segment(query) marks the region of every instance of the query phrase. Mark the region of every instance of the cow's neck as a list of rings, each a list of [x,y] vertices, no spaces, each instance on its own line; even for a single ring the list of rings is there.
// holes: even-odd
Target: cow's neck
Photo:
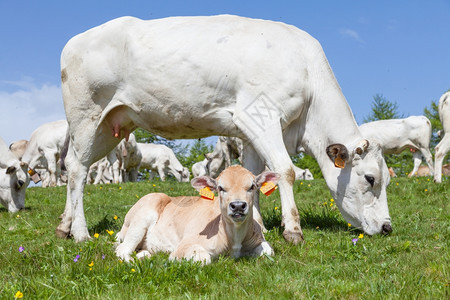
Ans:
[[[222,227],[224,240],[227,244],[227,248],[229,249],[231,255],[236,258],[240,257],[244,241],[246,240],[251,233],[253,222],[252,224],[253,217],[251,213],[250,214],[245,221],[239,224],[234,223],[228,220],[222,216],[222,222],[223,226]]]

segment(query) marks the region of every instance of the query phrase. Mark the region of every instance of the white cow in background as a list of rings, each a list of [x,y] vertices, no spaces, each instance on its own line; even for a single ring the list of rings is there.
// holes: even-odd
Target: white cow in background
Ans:
[[[165,181],[167,175],[170,174],[174,176],[179,182],[189,182],[190,173],[188,169],[182,166],[176,157],[172,149],[166,146],[161,144],[157,144],[137,143],[140,150],[142,154],[142,159],[141,163],[140,168],[155,171],[157,171],[162,181]]]
[[[22,162],[10,151],[2,138],[0,138],[0,203],[10,212],[16,212],[25,207],[25,192],[29,182],[29,177],[27,171],[28,167],[26,163]]]
[[[312,174],[309,169],[302,169],[294,165],[293,168],[294,168],[295,176],[296,180],[313,180],[314,178]]]
[[[441,140],[435,148],[435,168],[434,181],[440,183],[442,180],[442,167],[443,161],[446,155],[450,150],[450,91],[443,94],[439,100],[438,109],[440,120],[443,127],[441,134],[441,137],[443,131],[443,136]]]
[[[386,189],[390,179],[380,146],[363,138],[352,113],[329,65],[320,43],[304,31],[284,23],[225,15],[202,17],[177,17],[145,21],[131,17],[119,18],[75,36],[65,46],[61,56],[61,73],[63,100],[68,121],[71,141],[66,160],[69,176],[66,208],[56,232],[61,237],[73,236],[76,242],[89,238],[83,207],[83,190],[89,166],[105,155],[133,130],[139,127],[169,139],[198,138],[215,135],[234,136],[244,139],[243,165],[255,174],[262,173],[266,163],[272,171],[281,174],[279,185],[282,210],[283,237],[295,244],[303,240],[298,211],[294,199],[293,186],[295,174],[289,154],[294,155],[302,148],[317,160],[336,204],[347,222],[364,230],[367,234],[388,233],[392,230],[387,202]],[[255,219],[263,225],[257,199]]]
[[[209,176],[209,170],[208,172],[209,165],[208,167],[209,161],[206,157],[205,159],[199,162],[194,163],[191,169],[194,177],[205,176]]]
[[[138,178],[138,173],[140,166],[142,158],[142,154],[135,137],[133,133],[131,133],[128,138],[121,141],[117,147],[116,153],[117,157],[117,161],[113,165],[114,172],[117,172],[118,167],[120,171],[119,182],[136,182]],[[113,177],[116,178],[117,174]]]
[[[422,155],[423,155],[432,173],[433,173],[433,164],[432,155],[429,149],[430,141],[432,133],[431,122],[424,116],[411,116],[404,119],[396,119],[380,120],[363,124],[359,127],[363,136],[367,138],[376,140],[381,144],[384,154],[398,154],[407,149],[414,149],[413,152],[414,167],[408,176],[410,177],[415,175],[422,161]]]
[[[96,162],[97,163],[92,164],[89,170],[87,178],[87,183],[90,184],[103,184],[112,183],[114,182],[112,167],[107,157],[103,157],[103,158]]]
[[[46,123],[37,128],[32,134],[25,151],[22,157],[22,161],[28,164],[29,168],[34,170],[39,169],[45,169],[49,172],[50,180],[49,186],[54,186],[62,184],[60,176],[61,174],[61,167],[59,162],[61,150],[64,146],[65,139],[68,126],[67,121],[63,120]]]
[[[225,161],[225,168],[227,168],[231,166],[233,159],[238,159],[241,164],[242,164],[243,158],[243,143],[241,139],[236,137],[233,137],[219,136],[219,140],[222,146],[221,146]]]

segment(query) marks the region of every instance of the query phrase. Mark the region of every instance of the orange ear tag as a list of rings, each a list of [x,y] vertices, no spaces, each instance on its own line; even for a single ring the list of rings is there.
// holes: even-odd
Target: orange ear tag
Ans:
[[[342,168],[346,167],[345,166],[345,161],[340,157],[338,156],[335,158],[334,165],[335,163],[335,167]]]
[[[215,194],[214,196],[214,192],[211,191],[209,187],[205,187],[200,190],[200,194],[201,198],[203,198],[209,200],[214,200]]]
[[[269,181],[270,182],[264,182],[261,187],[260,190],[261,192],[267,196],[268,196],[272,193],[278,188],[274,183]]]

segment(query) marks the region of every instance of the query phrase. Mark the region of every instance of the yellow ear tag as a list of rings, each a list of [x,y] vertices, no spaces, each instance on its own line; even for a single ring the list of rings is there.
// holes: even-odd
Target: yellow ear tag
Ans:
[[[346,167],[345,166],[345,161],[340,157],[338,156],[335,158],[334,165],[335,163],[335,167],[342,168]]]
[[[274,183],[269,181],[270,182],[264,182],[261,187],[260,190],[261,192],[267,196],[268,196],[272,193],[278,188]]]
[[[214,200],[215,194],[214,196],[214,192],[211,191],[209,187],[205,187],[200,190],[200,194],[201,198],[203,198],[209,200]]]
[[[37,173],[32,169],[29,169],[28,172],[29,175],[32,176]]]

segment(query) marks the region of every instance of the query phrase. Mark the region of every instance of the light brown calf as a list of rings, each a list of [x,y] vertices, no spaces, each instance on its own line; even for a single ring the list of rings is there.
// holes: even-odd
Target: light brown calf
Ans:
[[[273,255],[273,250],[266,241],[261,231],[261,227],[253,218],[253,202],[263,183],[268,182],[278,183],[279,174],[267,171],[255,177],[251,172],[240,166],[232,166],[223,171],[216,180],[206,176],[195,177],[191,182],[192,186],[198,190],[207,187],[218,193],[218,197],[213,200],[209,200],[198,197],[170,197],[162,193],[154,193],[146,195],[135,204],[126,215],[122,229],[117,235],[118,243],[115,254],[126,261],[130,261],[133,251],[137,251],[137,257],[141,258],[161,251],[170,253],[170,259],[190,259],[207,263],[222,254],[229,254],[236,258],[243,256],[259,256],[264,254]]]
[[[416,175],[417,177],[426,176],[431,176],[430,170],[429,170],[428,166],[424,165],[421,165],[418,170]],[[450,176],[450,164],[447,164],[442,166],[442,172],[441,174],[445,176]]]

